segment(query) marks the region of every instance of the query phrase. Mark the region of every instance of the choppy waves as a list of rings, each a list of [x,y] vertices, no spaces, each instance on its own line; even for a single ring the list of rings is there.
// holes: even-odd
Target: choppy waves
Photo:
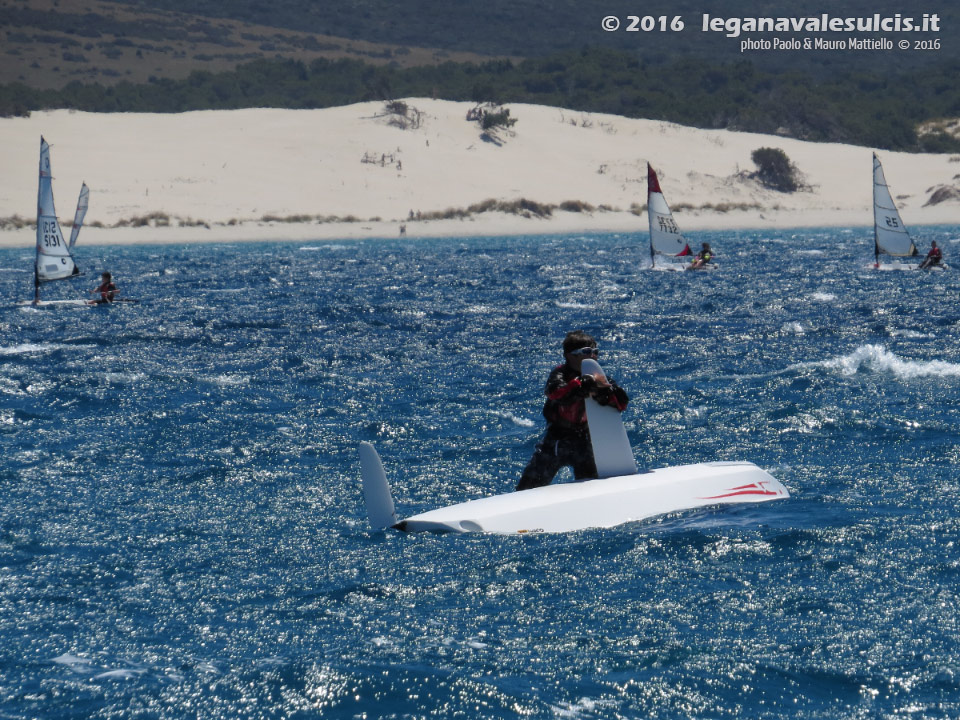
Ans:
[[[28,273],[0,273],[0,434],[0,637],[4,716],[39,718],[529,717],[534,718],[950,718],[960,716],[957,548],[960,544],[960,315],[948,301],[960,291],[960,273],[870,272],[870,233],[701,233],[717,250],[720,270],[702,273],[648,272],[644,235],[81,249],[85,269],[108,268],[139,305],[70,312],[47,307],[24,313],[12,304],[33,292]],[[384,459],[401,515],[511,489],[542,430],[542,387],[570,328],[584,328],[599,337],[602,365],[632,396],[625,420],[640,466],[653,467],[709,460],[749,459],[773,472],[792,492],[790,501],[683,513],[625,527],[555,536],[417,536],[369,531],[360,498],[356,444],[373,441]],[[82,287],[45,285],[45,298],[67,298]],[[949,256],[960,249],[953,232],[934,235]],[[24,253],[0,250],[0,267],[14,268]]]

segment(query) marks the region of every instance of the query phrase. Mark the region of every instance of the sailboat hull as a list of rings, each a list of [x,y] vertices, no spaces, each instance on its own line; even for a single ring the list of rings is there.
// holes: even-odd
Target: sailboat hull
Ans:
[[[29,301],[19,301],[15,304],[20,307],[61,307],[65,306],[90,307],[89,301],[82,299],[66,299],[64,300],[40,300],[39,302]]]
[[[573,483],[558,484],[469,501],[412,516],[394,525],[397,529],[414,532],[480,532],[510,534],[534,532],[554,533],[615,526],[664,514],[701,507],[743,503],[756,503],[788,498],[790,493],[776,478],[750,462],[712,462],[665,468],[624,476]]]

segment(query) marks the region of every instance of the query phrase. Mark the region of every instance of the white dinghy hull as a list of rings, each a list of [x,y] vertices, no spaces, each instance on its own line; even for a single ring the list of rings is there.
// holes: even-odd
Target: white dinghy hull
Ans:
[[[660,515],[707,506],[766,502],[790,497],[787,489],[773,476],[750,462],[709,462],[639,472],[619,412],[586,398],[587,418],[599,479],[551,485],[472,500],[398,520],[385,470],[376,449],[369,442],[361,442],[359,449],[364,499],[370,524],[375,529],[392,528],[414,532],[480,532],[506,534],[571,532],[588,528],[607,528]],[[580,370],[602,382],[607,381],[602,368],[594,360],[584,359]]]
[[[389,497],[389,488],[375,449],[368,443],[363,443],[361,453],[364,488],[371,524],[379,528],[389,527],[412,532],[480,532],[510,534],[537,532],[552,533],[567,532],[590,528],[605,528],[673,512],[707,506],[765,502],[789,497],[789,492],[776,478],[750,462],[712,462],[664,468],[618,477],[553,485],[473,500],[415,515],[400,521],[392,514],[393,504]],[[370,511],[371,503],[380,511]]]

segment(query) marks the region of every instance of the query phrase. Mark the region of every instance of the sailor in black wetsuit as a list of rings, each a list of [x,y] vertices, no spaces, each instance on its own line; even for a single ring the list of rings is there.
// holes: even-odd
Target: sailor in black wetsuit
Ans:
[[[546,432],[538,444],[516,488],[522,490],[550,484],[558,471],[565,466],[571,466],[576,479],[596,478],[597,473],[587,424],[585,398],[591,396],[602,405],[609,405],[622,412],[626,407],[629,399],[626,393],[612,381],[601,386],[592,375],[581,375],[581,365],[584,358],[598,356],[597,344],[593,337],[583,331],[574,331],[567,334],[563,343],[565,363],[554,368],[549,377],[544,391],[547,398],[542,412],[547,422]]]
[[[712,258],[712,252],[709,243],[703,242],[701,251],[697,254],[692,262],[686,269],[691,270],[701,269],[711,262]]]

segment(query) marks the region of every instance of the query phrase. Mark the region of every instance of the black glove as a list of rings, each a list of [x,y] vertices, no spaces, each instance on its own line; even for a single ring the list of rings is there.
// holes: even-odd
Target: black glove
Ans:
[[[608,404],[610,401],[613,393],[612,388],[608,387],[601,387],[595,392],[594,397],[600,404]]]
[[[598,386],[595,378],[591,375],[584,375],[579,378],[581,389],[581,394],[585,396],[596,390]]]

